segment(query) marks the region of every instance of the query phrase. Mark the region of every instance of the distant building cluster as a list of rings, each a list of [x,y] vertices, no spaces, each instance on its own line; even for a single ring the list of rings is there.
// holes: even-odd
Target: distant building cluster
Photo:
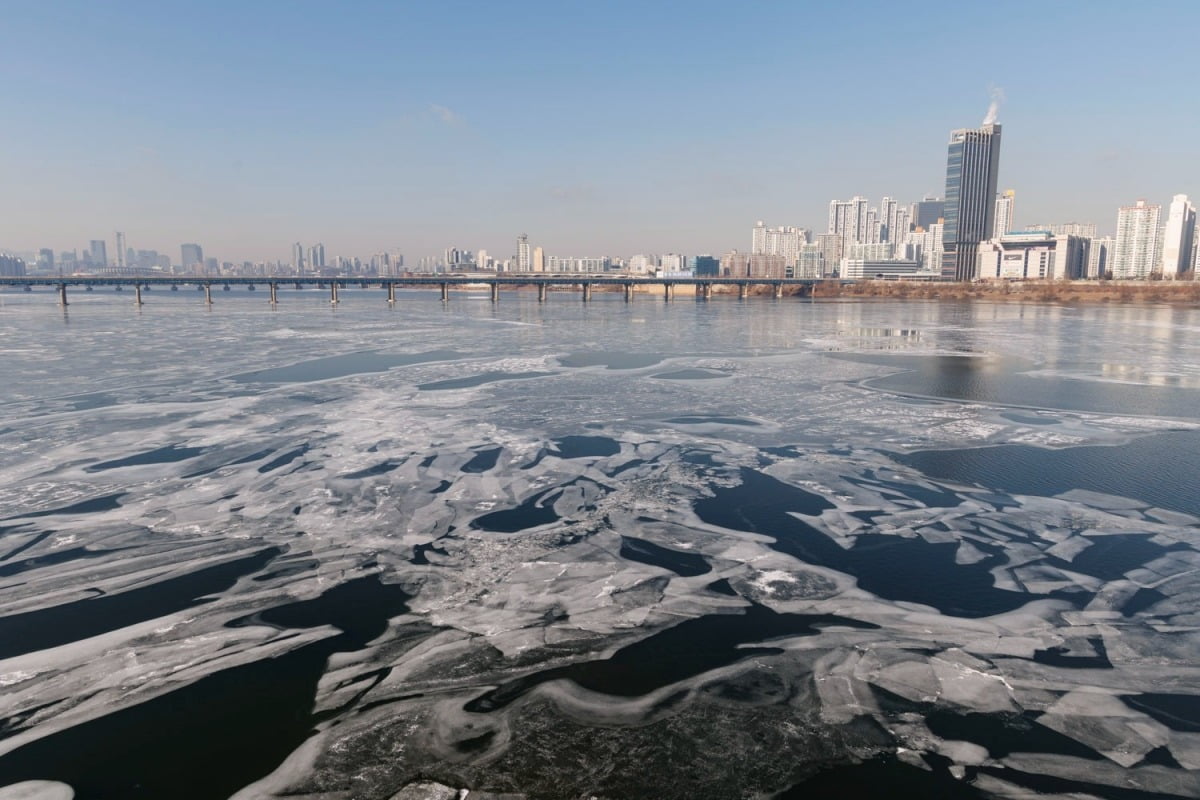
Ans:
[[[289,260],[232,263],[207,256],[199,243],[182,243],[176,264],[165,252],[128,247],[125,232],[115,231],[111,255],[107,239],[90,240],[87,249],[58,252],[45,247],[34,254],[0,254],[0,276],[91,274],[104,276],[195,275],[209,277],[391,277],[417,273],[470,273],[474,272],[572,274],[619,272],[639,275],[724,277],[966,280],[989,279],[1194,279],[1200,264],[1195,208],[1186,194],[1175,194],[1164,215],[1162,206],[1142,200],[1118,210],[1115,234],[1098,236],[1096,224],[1075,222],[1016,226],[1016,191],[997,192],[1002,127],[990,116],[980,127],[953,130],[948,144],[944,195],[906,204],[887,195],[875,206],[863,196],[831,201],[824,233],[797,226],[770,227],[760,220],[752,227],[749,251],[732,250],[721,255],[637,254],[629,257],[552,255],[520,233],[510,256],[496,257],[483,250],[449,247],[440,256],[419,258],[409,266],[400,252],[376,252],[368,258],[327,257],[324,244],[292,243]]]

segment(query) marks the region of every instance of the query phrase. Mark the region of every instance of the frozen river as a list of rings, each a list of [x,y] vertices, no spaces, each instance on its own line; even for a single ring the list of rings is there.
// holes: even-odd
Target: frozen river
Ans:
[[[537,799],[877,797],[884,788],[921,797],[1200,797],[1200,311],[1165,307],[682,299],[552,296],[455,294],[444,308],[434,293],[404,292],[390,311],[381,291],[345,290],[335,311],[323,293],[284,291],[274,312],[262,293],[220,292],[211,311],[191,292],[150,291],[138,312],[127,292],[76,292],[65,314],[49,292],[0,293],[0,788],[0,798],[440,798],[426,783]]]

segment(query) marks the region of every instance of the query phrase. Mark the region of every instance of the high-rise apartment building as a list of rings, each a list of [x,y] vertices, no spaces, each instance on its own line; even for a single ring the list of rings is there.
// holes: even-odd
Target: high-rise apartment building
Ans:
[[[788,226],[775,228],[767,228],[762,221],[758,221],[752,231],[751,254],[783,255],[786,264],[790,267],[794,266],[798,259],[801,248],[808,243],[810,232],[806,229]]]
[[[824,271],[821,276],[832,274],[840,262],[844,251],[841,235],[836,233],[818,234],[816,241],[820,254],[820,262]]]
[[[538,246],[533,249],[532,260],[532,270],[535,272],[546,272],[547,260],[543,247]]]
[[[997,197],[994,218],[994,222],[992,238],[997,239],[1008,234],[1014,228],[1013,219],[1015,200],[1015,194],[1014,190],[1009,189]]]
[[[911,214],[909,206],[897,206],[894,219],[889,225],[888,241],[896,245],[903,244],[911,231]]]
[[[532,257],[527,235],[523,233],[518,238],[517,246],[516,271],[521,272],[527,272],[531,271],[532,265]]]
[[[1196,210],[1185,194],[1176,194],[1169,208],[1163,236],[1161,274],[1164,279],[1175,279],[1179,274],[1190,270],[1192,263],[1192,253],[1196,219]]]
[[[126,259],[126,249],[125,234],[117,230],[116,235],[116,267],[121,268],[128,266]]]
[[[295,242],[292,246],[292,265],[297,272],[303,274],[305,270],[305,250],[301,243]]]
[[[1116,240],[1110,236],[1104,237],[1091,239],[1086,277],[1090,279],[1104,279],[1112,269],[1112,259]]]
[[[878,212],[878,218],[880,225],[880,234],[879,241],[888,242],[893,241],[892,236],[895,225],[895,218],[899,205],[896,201],[889,197],[885,196],[882,200]]]
[[[317,243],[309,249],[310,256],[308,260],[310,268],[314,270],[322,268],[326,266],[326,258],[325,249],[323,243]]]
[[[1111,268],[1114,277],[1120,279],[1144,279],[1161,266],[1159,254],[1161,206],[1148,204],[1143,200],[1138,200],[1135,205],[1120,208],[1118,213],[1117,232]]]
[[[868,202],[866,198],[856,196],[849,201],[831,201],[829,209],[828,233],[838,235],[841,241],[843,253],[853,243],[864,242],[868,240]]]
[[[987,123],[976,129],[960,129],[952,131],[948,149],[944,213],[942,279],[964,281],[975,279],[979,243],[988,239],[992,234],[995,218],[995,204],[1001,137],[1001,124]]]

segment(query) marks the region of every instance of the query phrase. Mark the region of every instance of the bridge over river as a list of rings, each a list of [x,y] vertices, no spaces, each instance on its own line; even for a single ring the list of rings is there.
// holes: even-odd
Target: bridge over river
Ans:
[[[813,279],[744,277],[640,277],[605,275],[523,275],[485,276],[443,275],[389,277],[367,279],[346,277],[278,277],[264,278],[242,277],[216,278],[189,276],[98,276],[76,275],[53,277],[0,277],[0,287],[26,287],[48,286],[56,288],[60,307],[68,305],[68,287],[81,287],[87,290],[105,286],[134,288],[135,305],[143,305],[143,289],[166,285],[174,290],[190,286],[203,291],[205,304],[213,304],[212,286],[216,285],[228,290],[237,285],[252,289],[259,285],[267,286],[269,303],[278,304],[278,287],[283,286],[328,288],[331,304],[339,303],[339,290],[353,287],[386,289],[388,304],[395,304],[397,287],[438,287],[442,302],[448,301],[450,289],[489,287],[493,303],[499,301],[501,288],[536,288],[539,303],[545,302],[550,287],[571,288],[579,291],[584,302],[589,301],[595,287],[618,287],[623,290],[625,302],[631,301],[636,288],[648,286],[661,287],[664,300],[671,301],[676,286],[695,286],[697,298],[710,299],[715,287],[736,287],[740,298],[746,298],[753,286],[768,287],[775,298],[782,298],[784,287],[799,287],[802,295],[811,295],[813,286],[820,281]]]

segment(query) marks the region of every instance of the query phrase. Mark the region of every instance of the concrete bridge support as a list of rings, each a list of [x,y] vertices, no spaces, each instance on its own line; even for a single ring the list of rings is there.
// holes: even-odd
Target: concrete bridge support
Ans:
[[[336,305],[339,303],[338,290],[338,281],[330,281],[330,289],[331,305]]]
[[[547,284],[543,283],[539,283],[537,286],[537,291],[538,293],[537,298],[539,303],[543,303],[546,302],[547,296]]]
[[[277,283],[271,282],[269,285],[269,304],[273,306],[277,305],[277,293],[278,287]]]
[[[773,286],[773,299],[781,299],[783,295],[783,285],[780,283],[775,283]]]
[[[143,305],[142,294],[142,285],[138,282],[135,286],[135,306],[139,307]]]
[[[700,284],[700,295],[702,299],[706,301],[711,300],[712,296],[712,284],[708,283]]]
[[[739,300],[743,300],[747,299],[748,295],[748,284],[743,282],[738,284],[738,296]]]
[[[624,299],[626,303],[632,302],[633,298],[634,287],[632,283],[623,284],[624,295]]]
[[[204,283],[205,301],[205,305],[211,307],[213,303],[211,289],[211,283]]]
[[[672,283],[663,283],[664,291],[664,301],[669,302],[673,299],[674,291],[674,287]]]
[[[447,303],[449,298],[449,284],[444,282],[440,284],[440,293],[442,303]]]
[[[588,283],[581,284],[582,292],[582,301],[586,303],[591,300],[592,289],[592,285]]]
[[[58,287],[58,305],[64,308],[68,306],[67,293],[67,287],[65,283],[60,283]]]
[[[395,290],[396,288],[394,283],[390,282],[386,284],[387,288],[387,301],[389,305],[394,305],[396,298]]]
[[[490,298],[492,303],[498,303],[499,299],[499,284],[493,281],[490,285]]]

